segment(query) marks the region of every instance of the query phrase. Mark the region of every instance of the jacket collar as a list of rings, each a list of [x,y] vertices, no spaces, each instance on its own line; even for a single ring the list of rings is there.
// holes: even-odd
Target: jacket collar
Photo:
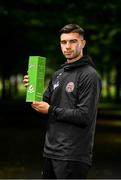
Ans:
[[[95,68],[96,70],[96,67],[90,56],[86,55],[87,56],[84,56],[80,59],[76,61],[73,63],[68,63],[66,62],[60,66],[62,67],[60,68],[64,68],[64,70],[69,70],[73,68],[76,68],[82,66],[89,65]]]

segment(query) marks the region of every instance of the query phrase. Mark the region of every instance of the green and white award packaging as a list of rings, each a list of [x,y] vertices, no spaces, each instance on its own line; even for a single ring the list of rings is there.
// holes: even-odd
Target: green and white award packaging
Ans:
[[[42,101],[43,97],[44,87],[45,72],[46,58],[41,56],[29,56],[28,70],[29,82],[29,86],[27,87],[26,102],[36,102],[34,101],[38,102]]]

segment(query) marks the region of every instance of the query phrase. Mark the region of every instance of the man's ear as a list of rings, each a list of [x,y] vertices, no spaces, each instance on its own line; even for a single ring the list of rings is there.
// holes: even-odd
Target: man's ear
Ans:
[[[81,40],[80,44],[78,45],[83,49],[84,48],[86,44],[86,40]]]
[[[86,40],[83,40],[82,43],[82,48],[84,48],[86,44]]]

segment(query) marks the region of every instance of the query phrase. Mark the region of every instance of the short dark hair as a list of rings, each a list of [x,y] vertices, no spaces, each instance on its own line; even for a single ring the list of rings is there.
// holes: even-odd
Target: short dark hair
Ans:
[[[69,33],[74,32],[78,33],[82,36],[84,37],[84,29],[79,26],[80,25],[74,24],[68,24],[64,26],[59,32],[60,35],[64,33]]]

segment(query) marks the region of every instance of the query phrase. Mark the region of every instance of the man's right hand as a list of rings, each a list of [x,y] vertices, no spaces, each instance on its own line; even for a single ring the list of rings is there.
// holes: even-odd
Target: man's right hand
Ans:
[[[29,79],[28,75],[25,75],[23,79],[23,84],[26,88],[29,84]]]

